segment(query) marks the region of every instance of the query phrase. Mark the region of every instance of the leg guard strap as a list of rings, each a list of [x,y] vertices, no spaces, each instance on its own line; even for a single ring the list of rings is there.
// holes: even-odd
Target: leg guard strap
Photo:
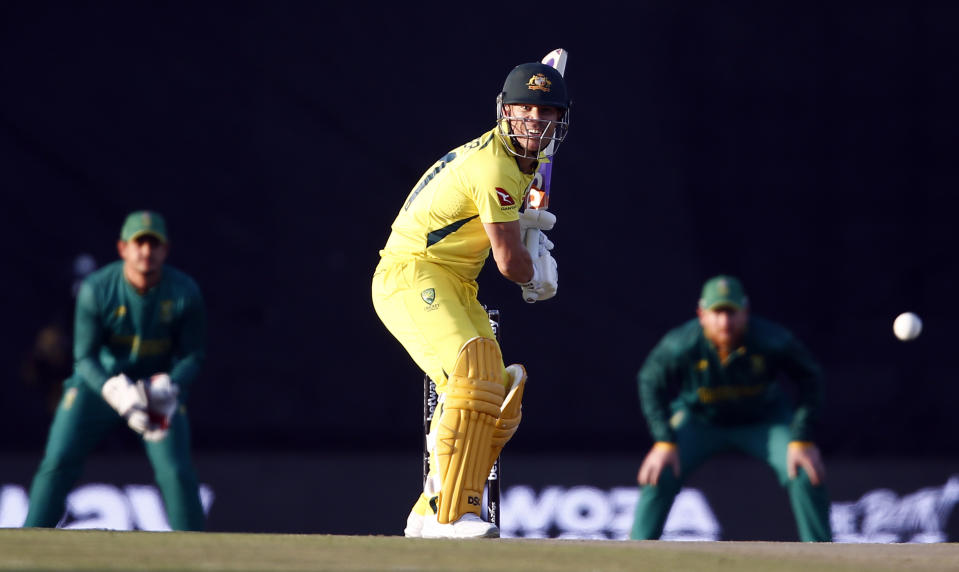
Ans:
[[[510,389],[503,403],[499,417],[495,423],[490,454],[488,462],[491,467],[507,442],[512,438],[516,431],[522,418],[521,404],[527,376],[524,366],[517,364],[513,364],[506,369],[512,380]]]

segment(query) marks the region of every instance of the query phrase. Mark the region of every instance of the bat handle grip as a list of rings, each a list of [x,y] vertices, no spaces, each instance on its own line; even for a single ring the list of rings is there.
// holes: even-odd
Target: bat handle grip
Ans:
[[[539,229],[534,228],[530,228],[526,230],[525,245],[531,256],[538,257],[539,253]]]

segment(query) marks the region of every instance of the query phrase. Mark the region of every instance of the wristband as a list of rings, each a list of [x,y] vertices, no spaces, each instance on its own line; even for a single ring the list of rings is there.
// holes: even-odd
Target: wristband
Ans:
[[[791,441],[788,445],[789,449],[805,449],[816,446],[814,442],[808,441]]]

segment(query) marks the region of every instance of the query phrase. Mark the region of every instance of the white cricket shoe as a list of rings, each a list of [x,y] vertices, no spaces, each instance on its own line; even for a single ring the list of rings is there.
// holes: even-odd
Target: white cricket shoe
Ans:
[[[439,524],[435,515],[431,514],[423,517],[421,533],[422,538],[496,538],[500,537],[499,530],[495,525],[484,521],[474,513],[466,513],[455,522],[447,524]]]
[[[413,509],[409,514],[404,532],[405,537],[418,538],[423,536],[422,531],[424,524],[425,517],[416,513]]]

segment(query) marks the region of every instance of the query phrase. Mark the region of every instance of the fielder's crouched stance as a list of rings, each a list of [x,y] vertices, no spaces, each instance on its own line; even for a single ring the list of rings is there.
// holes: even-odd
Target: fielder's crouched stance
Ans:
[[[75,367],[73,375],[64,382],[64,392],[51,425],[43,459],[32,481],[25,527],[55,527],[64,518],[67,495],[81,474],[87,456],[116,426],[124,424],[140,436],[161,492],[170,527],[176,530],[203,530],[206,524],[190,449],[190,430],[185,403],[189,388],[194,384],[206,355],[206,310],[199,287],[190,276],[164,264],[169,251],[165,221],[159,214],[147,210],[130,213],[123,225],[117,246],[121,259],[91,274],[83,282],[77,296],[74,342]]]
[[[556,70],[542,63],[526,63],[512,69],[499,96],[497,125],[479,137],[448,152],[424,173],[407,197],[394,222],[372,281],[372,301],[378,316],[419,367],[434,381],[439,399],[428,436],[431,466],[424,487],[408,518],[405,536],[469,538],[500,536],[498,528],[480,518],[483,487],[493,463],[518,426],[526,372],[522,365],[505,366],[485,309],[478,301],[477,277],[491,252],[502,276],[520,285],[523,299],[532,303],[554,297],[558,288],[557,265],[551,254],[553,243],[545,236],[557,220],[546,210],[519,212],[540,164],[564,139],[568,124],[569,100],[563,78]]]

